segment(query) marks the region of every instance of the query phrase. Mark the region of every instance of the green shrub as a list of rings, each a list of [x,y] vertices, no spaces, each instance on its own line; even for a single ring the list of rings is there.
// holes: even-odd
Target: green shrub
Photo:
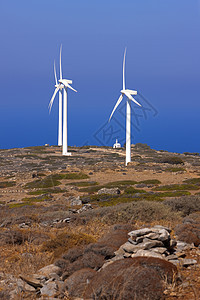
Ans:
[[[66,191],[67,190],[63,190],[59,188],[51,188],[47,189],[41,189],[29,192],[28,195],[37,195],[48,194],[52,194],[65,193]]]
[[[183,182],[189,184],[200,184],[200,177],[198,178],[193,178],[184,180]]]
[[[198,186],[191,184],[174,184],[170,185],[160,186],[153,189],[156,191],[167,191],[182,190],[198,190],[199,188]]]
[[[47,177],[41,180],[40,179],[27,183],[24,187],[25,189],[36,188],[47,188],[57,186],[61,184],[61,182],[60,182],[56,179],[52,178],[51,176],[47,176]]]
[[[28,197],[22,199],[22,202],[18,203],[15,203],[9,204],[9,208],[22,207],[28,205],[33,205],[34,203],[46,201],[51,199],[52,198],[46,195],[42,195],[44,196],[36,197],[32,197],[28,198]]]
[[[163,171],[170,172],[177,172],[186,171],[186,169],[179,167],[169,167],[171,168],[167,168]]]
[[[158,161],[162,163],[175,164],[183,164],[184,166],[184,162],[180,157],[174,156],[167,156],[164,158],[162,158]]]
[[[0,182],[0,188],[3,188],[12,187],[16,185],[16,182],[14,181],[3,181],[5,182]]]
[[[146,191],[141,189],[136,189],[133,187],[129,187],[124,190],[124,194],[129,194],[142,193],[146,193]]]
[[[78,182],[68,183],[65,185],[71,185],[79,187],[81,187],[94,186],[98,185],[98,182],[92,181],[85,181],[81,182]]]

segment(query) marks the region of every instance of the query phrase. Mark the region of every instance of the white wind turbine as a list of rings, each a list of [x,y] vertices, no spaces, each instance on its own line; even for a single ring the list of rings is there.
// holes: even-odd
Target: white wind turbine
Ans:
[[[121,90],[121,94],[110,116],[109,121],[110,121],[117,107],[118,107],[122,100],[124,95],[129,99],[127,99],[126,118],[126,167],[128,163],[131,162],[131,101],[135,102],[137,105],[142,106],[131,96],[133,95],[137,95],[137,91],[126,89],[125,88],[125,63],[126,51],[126,47],[125,49],[123,63],[123,89]]]
[[[67,156],[71,155],[67,148],[67,88],[69,88],[76,92],[78,92],[69,85],[72,84],[72,80],[64,79],[63,80],[62,75],[61,56],[62,47],[61,45],[60,54],[60,75],[59,84],[58,84],[56,75],[56,71],[55,73],[56,83],[56,88],[49,104],[49,110],[51,111],[52,106],[56,95],[59,89],[59,104],[61,103],[59,106],[59,128],[62,128],[62,93],[62,89],[64,89],[63,110],[63,141],[62,146],[63,144],[62,153],[62,154]]]
[[[59,84],[58,83],[56,72],[55,61],[54,59],[54,68],[55,84],[56,82],[55,87],[56,88],[49,104],[49,112],[51,112],[51,109],[56,95],[59,90],[59,116],[58,133],[58,146],[62,146],[62,90],[64,87],[63,85]],[[62,45],[61,44],[60,51],[60,80],[62,76],[61,59]]]

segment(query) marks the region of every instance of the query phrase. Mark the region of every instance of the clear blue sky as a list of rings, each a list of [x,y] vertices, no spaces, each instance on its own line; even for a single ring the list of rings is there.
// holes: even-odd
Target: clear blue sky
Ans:
[[[73,79],[73,87],[79,90],[77,94],[69,90],[69,145],[98,144],[112,145],[114,138],[118,137],[120,141],[124,142],[125,108],[122,103],[113,120],[109,125],[106,123],[122,88],[122,63],[124,48],[127,47],[126,73],[126,82],[127,88],[139,90],[140,94],[137,99],[148,110],[140,111],[133,105],[134,116],[132,129],[133,143],[141,142],[149,144],[153,148],[181,152],[200,152],[199,126],[200,96],[200,0],[170,0],[166,1],[152,0],[104,0],[98,1],[84,0],[7,0],[0,3],[0,148],[8,148],[57,143],[58,98],[54,104],[51,115],[48,112],[48,105],[54,89],[53,61],[59,59],[59,46],[63,43],[63,71],[65,78]]]

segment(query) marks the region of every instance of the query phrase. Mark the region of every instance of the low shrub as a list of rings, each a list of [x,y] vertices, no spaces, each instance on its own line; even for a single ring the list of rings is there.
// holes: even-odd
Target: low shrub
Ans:
[[[54,258],[56,258],[60,256],[68,250],[74,247],[86,245],[93,242],[96,242],[96,239],[91,235],[83,233],[76,233],[64,232],[60,234],[59,234],[55,237],[44,243],[42,247],[42,251],[53,252]]]
[[[176,184],[168,185],[160,186],[153,189],[156,191],[167,191],[182,190],[198,190],[200,187],[197,186],[193,184],[188,184],[184,183],[186,184]]]
[[[16,185],[16,182],[14,181],[3,181],[5,182],[0,182],[0,188],[3,188],[12,187]]]
[[[86,219],[94,218],[98,220],[98,218],[102,222],[110,225],[118,223],[133,223],[136,221],[141,221],[146,223],[151,222],[164,220],[173,222],[180,221],[180,214],[176,212],[172,211],[170,207],[165,205],[162,203],[155,201],[146,201],[140,200],[142,201],[132,201],[131,203],[127,203],[119,204],[115,206],[105,207],[100,208],[83,213],[80,217]]]
[[[133,187],[129,187],[124,190],[124,194],[131,194],[142,193],[146,193],[146,191],[141,189],[136,189]]]
[[[200,177],[196,178],[193,178],[184,180],[183,182],[189,184],[196,184],[200,185]]]
[[[182,197],[173,199],[165,200],[163,203],[171,208],[173,211],[180,212],[182,216],[185,216],[190,214],[196,212],[200,211],[200,196],[184,196]]]
[[[149,146],[145,143],[136,143],[135,145],[135,149],[140,149],[147,150],[151,149],[150,146]]]
[[[64,193],[67,191],[65,190],[60,189],[62,188],[56,187],[58,188],[54,187],[56,188],[42,189],[37,190],[29,192],[28,191],[28,195],[38,195],[49,194],[53,194]]]
[[[39,179],[28,183],[24,186],[25,189],[36,188],[46,188],[53,187],[57,186],[61,184],[61,182],[56,179],[53,178],[49,176],[48,176],[43,179]]]
[[[184,162],[180,157],[174,156],[167,156],[165,157],[160,159],[159,162],[161,163],[176,164],[183,164],[184,166]]]
[[[163,171],[170,172],[182,172],[187,170],[185,168],[177,167],[169,167],[171,168],[167,168]]]
[[[78,182],[68,183],[65,185],[71,185],[79,187],[81,187],[94,186],[98,185],[98,182],[92,181],[85,181],[81,182]]]
[[[15,203],[9,204],[9,208],[21,207],[24,206],[29,205],[33,205],[34,203],[46,201],[51,199],[52,198],[48,195],[43,195],[39,197],[32,197],[28,198],[28,197],[22,199],[22,202],[18,203]]]
[[[190,155],[195,156],[199,156],[200,154],[199,153],[195,153],[186,152],[182,153],[185,155],[189,155],[192,156]]]

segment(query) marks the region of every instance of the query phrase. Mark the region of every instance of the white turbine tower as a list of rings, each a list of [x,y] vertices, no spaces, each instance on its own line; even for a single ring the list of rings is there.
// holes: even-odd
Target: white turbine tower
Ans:
[[[69,88],[74,91],[76,92],[78,92],[69,85],[72,84],[72,80],[64,79],[62,77],[61,55],[61,49],[60,52],[60,76],[59,83],[56,88],[49,104],[50,111],[53,104],[53,102],[58,91],[64,89],[63,110],[63,143],[62,154],[68,156],[72,154],[69,151],[68,153],[67,144],[67,88]],[[62,99],[62,92],[60,97],[59,100]],[[60,113],[60,108],[59,111]],[[61,112],[62,114],[62,109]],[[61,101],[62,103],[62,100]],[[62,118],[61,119],[62,121]],[[60,122],[60,119],[59,120]]]
[[[117,107],[118,107],[122,100],[124,95],[129,99],[127,99],[126,118],[126,167],[128,163],[131,162],[131,101],[135,102],[137,105],[142,106],[131,96],[133,95],[137,95],[137,91],[126,89],[125,88],[125,63],[126,51],[126,47],[125,49],[123,63],[123,89],[121,90],[121,94],[110,116],[109,121],[110,121]]]

